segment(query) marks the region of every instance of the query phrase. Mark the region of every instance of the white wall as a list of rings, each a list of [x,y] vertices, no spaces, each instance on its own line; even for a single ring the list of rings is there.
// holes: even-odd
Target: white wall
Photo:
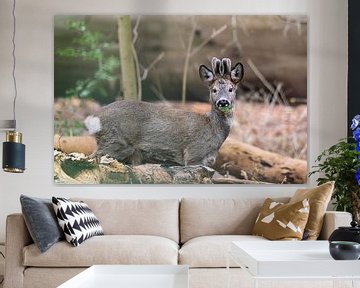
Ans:
[[[17,34],[16,38],[17,74],[19,96],[17,105],[19,129],[23,132],[27,151],[27,171],[22,175],[9,174],[0,171],[0,242],[5,240],[5,220],[7,214],[20,211],[19,198],[20,193],[40,197],[48,197],[58,195],[66,197],[77,196],[95,198],[159,198],[196,197],[249,197],[286,196],[292,194],[297,186],[194,186],[153,185],[145,186],[132,185],[96,186],[57,186],[53,184],[53,142],[53,15],[58,14],[125,14],[129,13],[148,14],[293,14],[301,13],[308,14],[310,22],[309,29],[309,113],[310,126],[309,133],[309,151],[311,162],[321,150],[346,135],[346,117],[347,27],[347,1],[331,0],[210,0],[205,1],[183,0],[104,0],[100,1],[78,0],[45,1],[41,0],[19,0],[17,4]],[[12,27],[11,8],[12,0],[1,0],[0,8],[0,119],[12,119],[11,104],[13,93],[11,74],[11,32]],[[1,134],[0,138],[2,142],[5,136]]]

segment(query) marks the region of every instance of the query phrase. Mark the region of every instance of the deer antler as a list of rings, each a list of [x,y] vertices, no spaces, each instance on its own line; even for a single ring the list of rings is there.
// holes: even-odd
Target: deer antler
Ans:
[[[215,76],[216,77],[220,77],[229,76],[230,78],[231,70],[231,60],[228,58],[219,59],[215,57],[213,57],[212,60],[212,69]]]
[[[223,73],[221,73],[223,69],[222,70],[222,65],[221,60],[215,57],[213,57],[212,60],[212,69],[215,76],[215,77],[223,75],[221,74]]]
[[[228,58],[223,58],[222,61],[223,71],[223,75],[225,75],[230,76],[231,72],[231,60]]]

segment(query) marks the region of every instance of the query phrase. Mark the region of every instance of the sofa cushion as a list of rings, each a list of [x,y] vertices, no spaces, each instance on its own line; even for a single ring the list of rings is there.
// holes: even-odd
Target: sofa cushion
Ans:
[[[303,236],[304,231],[309,215],[309,203],[308,198],[295,203],[289,203],[285,204],[268,198],[265,201],[263,206],[260,211],[252,232],[253,235],[262,236],[270,240],[301,240]]]
[[[21,195],[20,200],[23,216],[27,227],[30,234],[34,242],[38,247],[41,252],[45,252],[53,245],[60,240],[64,238],[64,234],[58,223],[53,207],[51,199],[43,199]]]
[[[150,235],[166,237],[177,242],[179,241],[179,199],[141,199],[137,200],[123,199],[84,199],[76,198],[73,200],[81,200],[85,202],[93,212],[99,220],[102,226],[105,235]]]
[[[66,281],[87,269],[89,267],[80,267],[76,268],[72,267],[68,268],[60,268],[56,267],[48,268],[40,267],[42,268],[34,267],[30,267],[24,270],[24,280],[22,288],[53,288],[58,287]]]
[[[195,237],[210,235],[247,235],[251,234],[252,229],[261,206],[263,205],[264,198],[258,199],[204,199],[186,198],[181,200],[180,213],[181,244]],[[278,201],[288,201],[288,198],[282,198]]]
[[[179,264],[183,265],[187,265],[198,268],[213,267],[217,268],[222,267],[226,267],[227,263],[227,258],[230,247],[232,241],[269,241],[262,237],[249,235],[216,235],[212,236],[203,236],[192,239],[185,243],[179,251]],[[230,267],[240,267],[232,260],[230,260]]]
[[[53,206],[60,226],[63,230],[65,235],[65,239],[74,246],[78,246],[88,239],[95,236],[103,235],[103,230],[101,226],[99,221],[91,210],[86,203],[79,201],[71,201],[67,199],[63,198],[56,197],[52,197]]]
[[[305,199],[309,199],[310,208],[309,217],[305,229],[304,240],[315,240],[319,237],[323,224],[324,216],[331,198],[334,187],[334,181],[330,181],[323,184],[319,186],[313,188],[303,189],[298,189],[288,203],[294,203]]]
[[[48,267],[86,267],[97,264],[141,264],[145,265],[152,264],[167,264],[176,265],[178,258],[178,244],[171,240],[163,237],[155,236],[129,235],[105,235],[103,236],[96,236],[86,241],[81,245],[75,248],[72,245],[65,241],[58,242],[49,250],[41,254],[34,244],[24,247],[23,254],[23,261],[25,266]]]

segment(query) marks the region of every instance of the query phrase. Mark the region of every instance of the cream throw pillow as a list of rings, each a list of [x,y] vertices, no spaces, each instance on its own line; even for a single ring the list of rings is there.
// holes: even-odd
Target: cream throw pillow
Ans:
[[[295,193],[293,197],[291,198],[289,203],[294,203],[300,201],[304,199],[308,199],[310,206],[310,211],[308,221],[305,228],[304,240],[316,240],[320,233],[322,228],[325,212],[330,201],[334,187],[334,182],[332,181],[323,184],[314,188],[306,189],[298,189]]]
[[[301,240],[303,235],[304,229],[308,219],[309,213],[309,204],[307,199],[295,203],[287,204],[276,202],[269,198],[265,200],[265,201],[260,211],[252,232],[253,235],[262,236],[270,240]]]

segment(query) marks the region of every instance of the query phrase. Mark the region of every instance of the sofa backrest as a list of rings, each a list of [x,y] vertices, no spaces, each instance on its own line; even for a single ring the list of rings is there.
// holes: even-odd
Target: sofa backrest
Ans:
[[[142,199],[138,200],[110,199],[83,199],[77,198],[76,200],[84,201],[94,213],[99,220],[104,231],[104,235],[152,235],[165,237],[179,243],[179,199]]]
[[[264,198],[258,199],[207,199],[185,198],[181,200],[180,209],[180,240],[182,244],[189,240],[196,237],[208,235],[242,235],[251,234],[252,229],[261,207],[264,202]],[[273,199],[282,202],[288,202],[289,198],[281,198],[279,199]]]

